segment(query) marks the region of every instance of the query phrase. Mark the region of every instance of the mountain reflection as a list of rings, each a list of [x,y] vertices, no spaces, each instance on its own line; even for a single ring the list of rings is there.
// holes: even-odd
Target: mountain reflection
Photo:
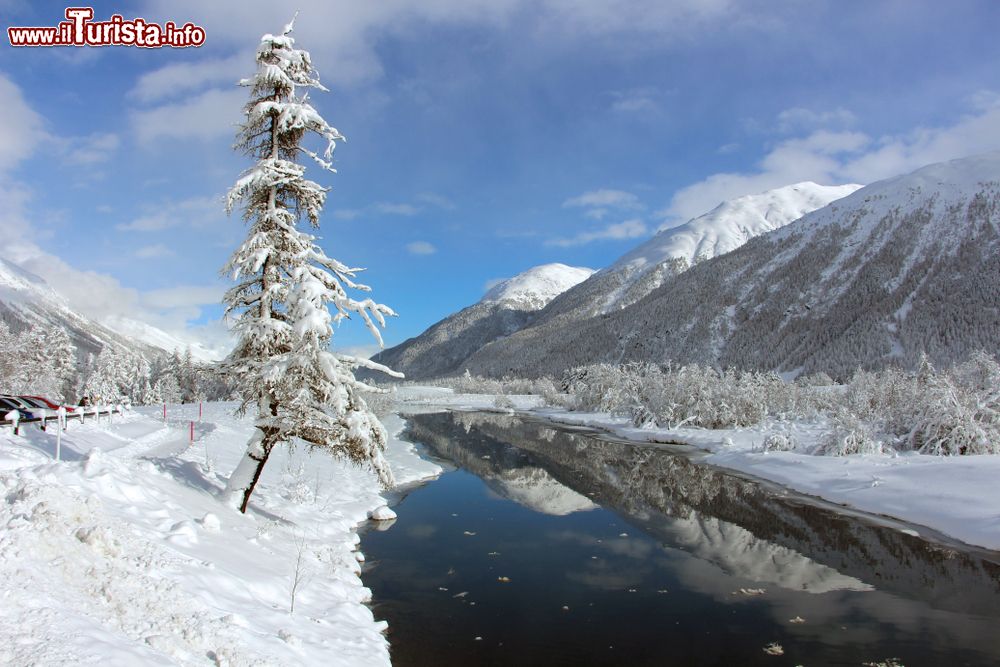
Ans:
[[[663,544],[659,553],[630,540],[596,543],[588,535],[568,532],[551,537],[593,547],[595,558],[587,568],[566,573],[568,577],[582,585],[603,588],[624,588],[641,579],[643,569],[660,560],[676,560],[675,566],[688,568],[686,584],[709,589],[719,589],[718,577],[705,570],[706,562],[728,575],[790,590],[820,593],[876,589],[922,600],[935,609],[1000,616],[1000,568],[993,554],[962,551],[937,545],[890,527],[829,510],[763,488],[755,483],[696,462],[661,448],[612,442],[513,417],[475,413],[443,413],[409,417],[409,437],[482,478],[495,493],[542,513],[561,515],[594,507],[593,502],[612,509]],[[599,555],[604,552],[627,557],[636,564],[632,571],[607,571]],[[730,590],[708,590],[716,596],[732,594]],[[695,562],[675,552],[695,555]]]

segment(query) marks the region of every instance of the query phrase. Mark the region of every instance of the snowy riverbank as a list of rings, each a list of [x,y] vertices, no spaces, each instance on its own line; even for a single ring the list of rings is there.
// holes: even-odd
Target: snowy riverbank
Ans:
[[[242,452],[250,430],[249,422],[232,417],[233,404],[206,404],[204,419],[195,425],[195,443],[189,446],[190,421],[197,420],[197,406],[172,406],[166,425],[154,407],[98,424],[72,425],[62,440],[63,463],[52,460],[56,437],[30,426],[17,438],[7,429],[0,430],[0,600],[0,664],[74,665],[99,662],[104,665],[167,664],[269,665],[311,664],[389,665],[384,623],[376,621],[365,603],[371,595],[360,579],[357,526],[384,502],[373,475],[306,449],[273,453],[247,516],[226,508],[215,498]],[[441,468],[418,457],[412,446],[397,439],[403,422],[395,416],[385,422],[392,436],[387,454],[399,483],[435,476]]]
[[[932,529],[967,544],[1000,551],[1000,456],[966,456],[944,457],[908,453],[879,455],[821,456],[795,452],[763,451],[762,443],[769,436],[780,432],[805,445],[819,441],[825,431],[820,424],[772,421],[755,427],[713,430],[693,428],[666,429],[634,427],[629,420],[600,413],[571,412],[543,406],[538,396],[507,396],[515,411],[555,422],[599,429],[623,439],[644,443],[683,443],[709,452],[702,461],[762,478],[793,490],[868,513],[884,515]],[[463,410],[496,409],[496,396],[480,394],[458,394],[442,388],[407,387],[399,389],[399,401],[409,409],[449,408]]]

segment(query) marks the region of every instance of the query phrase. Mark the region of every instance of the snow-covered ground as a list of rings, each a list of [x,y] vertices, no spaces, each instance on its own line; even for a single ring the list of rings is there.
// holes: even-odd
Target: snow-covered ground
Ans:
[[[819,456],[793,452],[763,452],[762,442],[770,435],[781,432],[806,445],[818,441],[825,431],[821,425],[795,422],[769,422],[752,428],[712,430],[694,428],[666,429],[633,427],[629,420],[600,413],[571,412],[543,406],[536,396],[510,396],[516,410],[556,422],[597,428],[624,439],[647,443],[680,443],[708,451],[703,462],[738,471],[817,497],[867,513],[883,515],[928,528],[965,543],[1000,551],[1000,456],[969,456],[941,457],[910,453],[879,455]],[[437,406],[460,410],[496,409],[496,397],[487,394],[456,394],[448,389],[417,387],[400,388],[399,401],[409,410]]]
[[[62,441],[62,462],[54,462],[55,434],[29,427],[16,437],[5,427],[0,434],[0,665],[144,664],[293,665],[304,664],[387,665],[390,661],[382,624],[364,603],[371,596],[360,579],[357,526],[385,503],[372,474],[303,448],[273,453],[246,516],[223,506],[216,498],[242,452],[250,430],[249,422],[233,417],[233,404],[206,404],[203,421],[195,423],[195,442],[189,444],[191,420],[197,420],[197,406],[171,406],[165,425],[159,408],[145,409],[101,423],[71,424]],[[399,483],[435,476],[441,468],[419,458],[412,446],[397,439],[404,423],[394,416],[385,423],[393,435],[387,454]]]

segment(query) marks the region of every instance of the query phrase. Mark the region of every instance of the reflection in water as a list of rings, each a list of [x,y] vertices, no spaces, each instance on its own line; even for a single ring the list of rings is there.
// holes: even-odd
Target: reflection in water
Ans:
[[[1000,656],[992,633],[1000,616],[1000,573],[995,554],[967,552],[936,545],[898,530],[790,498],[659,448],[612,442],[511,417],[479,414],[434,414],[410,418],[410,438],[473,475],[457,472],[412,493],[398,508],[401,523],[389,533],[365,536],[365,552],[378,563],[364,577],[374,593],[377,615],[388,617],[394,660],[402,664],[432,664],[433,660],[531,664],[617,664],[626,659],[635,664],[779,664],[761,651],[764,641],[785,641],[786,657],[807,664],[851,664],[898,655],[908,664],[930,664],[946,659],[962,664],[993,664]],[[511,620],[529,609],[564,609],[575,610],[572,617]],[[486,632],[505,638],[488,648],[463,641]],[[446,597],[454,588],[468,589],[466,597]],[[511,578],[511,585],[497,587],[497,575]]]
[[[944,608],[1000,615],[1000,564],[937,545],[890,527],[868,523],[766,491],[757,484],[673,454],[663,448],[604,441],[593,437],[557,432],[552,428],[512,417],[473,413],[429,415],[426,421],[437,420],[439,428],[453,420],[468,432],[473,426],[484,440],[516,445],[519,454],[545,466],[554,475],[622,513],[667,544],[715,562],[733,574],[799,589],[867,588],[874,585],[883,590],[905,590]],[[821,582],[827,577],[841,577],[844,586],[830,586]],[[452,449],[464,447],[465,443],[443,438]],[[422,422],[416,422],[414,434],[418,439],[429,432],[420,432]],[[815,563],[830,566],[817,573]]]

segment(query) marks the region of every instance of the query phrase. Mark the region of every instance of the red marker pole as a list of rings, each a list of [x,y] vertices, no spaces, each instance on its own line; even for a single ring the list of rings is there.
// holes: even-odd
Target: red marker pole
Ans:
[[[166,403],[164,403],[163,406],[163,419],[164,423],[166,423],[167,415],[167,410]]]
[[[194,421],[190,421],[190,442],[193,443],[194,439]]]
[[[203,411],[203,403],[199,401],[199,420],[197,421],[201,422],[202,421]]]

